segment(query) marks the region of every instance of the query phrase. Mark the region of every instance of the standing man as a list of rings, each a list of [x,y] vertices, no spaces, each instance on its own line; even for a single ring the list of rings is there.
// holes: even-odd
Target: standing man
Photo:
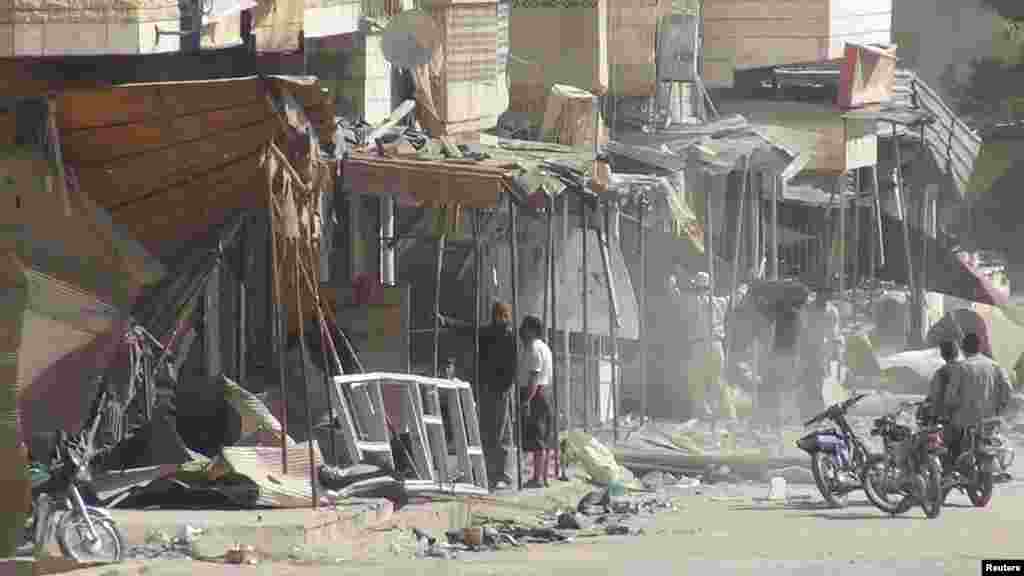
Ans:
[[[1001,415],[1008,406],[1012,395],[1012,390],[1006,373],[996,362],[981,353],[981,340],[978,335],[972,332],[965,336],[963,342],[963,350],[965,358],[961,364],[961,379],[951,379],[946,395],[946,405],[951,412],[951,429],[950,461],[955,462],[962,450],[963,431],[967,426],[980,424],[982,420]]]
[[[519,385],[522,408],[521,413],[523,450],[533,454],[533,478],[526,484],[527,488],[548,487],[548,461],[549,451],[554,448],[556,440],[550,400],[550,387],[552,379],[553,363],[551,350],[542,338],[544,330],[541,320],[534,316],[526,316],[522,322],[519,333],[523,346],[520,353],[520,368]]]
[[[479,348],[480,354],[480,423],[489,478],[493,488],[512,486],[512,480],[508,472],[510,456],[513,450],[510,395],[516,379],[516,351],[512,325],[512,314],[510,305],[497,301],[492,308],[492,323],[481,331]]]
[[[512,480],[509,471],[510,456],[513,452],[511,413],[511,392],[515,384],[517,364],[513,331],[511,307],[503,302],[495,302],[492,309],[492,323],[480,329],[478,398],[480,434],[484,452],[488,478],[492,489],[512,486]],[[464,332],[472,329],[472,323],[441,316],[443,326]]]
[[[803,366],[802,377],[805,388],[802,397],[802,412],[807,418],[817,414],[825,408],[823,385],[826,378],[832,371],[832,362],[836,352],[836,343],[840,340],[839,311],[831,301],[832,292],[828,287],[816,293],[813,305],[807,308],[807,328],[804,333],[805,338],[801,350],[801,359]]]
[[[715,419],[719,418],[736,419],[735,408],[726,388],[722,386],[722,379],[725,355],[724,350],[725,331],[724,327],[726,299],[713,297],[710,275],[706,272],[699,272],[692,281],[694,315],[690,317],[695,321],[695,331],[698,336],[697,341],[691,343],[692,349],[690,367],[688,371],[688,383],[695,416]]]
[[[773,332],[773,343],[765,365],[764,385],[768,390],[763,404],[765,416],[780,429],[790,418],[790,414],[794,410],[798,388],[796,384],[800,370],[800,354],[801,334],[803,326],[801,306],[780,298],[775,305]]]

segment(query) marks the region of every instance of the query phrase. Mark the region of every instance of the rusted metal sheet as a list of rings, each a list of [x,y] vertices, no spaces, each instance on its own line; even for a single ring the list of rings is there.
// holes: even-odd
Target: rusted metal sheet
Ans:
[[[244,447],[233,446],[223,448],[217,464],[226,465],[228,469],[235,473],[246,477],[258,486],[260,492],[255,505],[283,508],[299,508],[311,506],[312,498],[312,488],[309,477],[310,463],[308,443],[304,442],[287,447],[288,474],[282,471],[281,452],[279,447],[264,446]],[[318,445],[314,439],[313,444],[314,459],[313,465],[317,470],[323,463],[323,458]]]

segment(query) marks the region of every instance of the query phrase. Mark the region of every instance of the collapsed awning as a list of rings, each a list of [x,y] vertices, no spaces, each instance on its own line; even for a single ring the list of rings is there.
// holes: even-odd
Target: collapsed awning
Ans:
[[[266,145],[282,130],[282,119],[268,99],[268,93],[287,91],[300,103],[322,143],[332,141],[334,129],[331,102],[314,78],[282,77],[248,77],[223,80],[123,85],[100,89],[66,91],[57,97],[58,121],[64,160],[85,193],[109,213],[114,221],[158,257],[173,253],[193,236],[201,236],[239,209],[266,206],[266,175],[259,162]]]
[[[940,233],[938,238],[927,237],[921,230],[910,226],[909,231],[911,247],[911,257],[915,267],[923,263],[926,273],[926,290],[946,294],[974,302],[1002,307],[1008,305],[1008,295],[972,266],[959,254],[953,251],[954,243],[951,239]],[[908,286],[907,262],[901,221],[888,215],[883,215],[883,224],[886,258],[885,266],[877,271],[878,278]],[[872,230],[862,230],[862,243],[870,246]],[[863,251],[862,269],[867,269],[868,251]],[[927,241],[927,254],[923,253]]]

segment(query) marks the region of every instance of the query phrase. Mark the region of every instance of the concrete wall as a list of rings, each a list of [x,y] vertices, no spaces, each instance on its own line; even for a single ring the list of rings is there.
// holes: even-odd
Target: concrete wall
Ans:
[[[991,56],[998,44],[1001,21],[994,13],[982,8],[980,0],[895,0],[893,8],[893,39],[898,45],[897,55],[902,59],[901,65],[914,70],[929,85],[936,89],[947,101],[950,94],[950,79],[965,80],[969,72],[969,64],[972,59]]]

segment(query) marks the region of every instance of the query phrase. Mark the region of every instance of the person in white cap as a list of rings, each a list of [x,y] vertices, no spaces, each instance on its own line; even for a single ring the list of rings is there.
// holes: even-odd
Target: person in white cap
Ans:
[[[724,364],[724,343],[725,337],[724,320],[726,307],[724,299],[714,297],[710,275],[706,272],[698,272],[691,283],[696,297],[693,319],[697,337],[692,344],[687,379],[690,397],[696,417],[736,419],[735,410],[721,381]]]

